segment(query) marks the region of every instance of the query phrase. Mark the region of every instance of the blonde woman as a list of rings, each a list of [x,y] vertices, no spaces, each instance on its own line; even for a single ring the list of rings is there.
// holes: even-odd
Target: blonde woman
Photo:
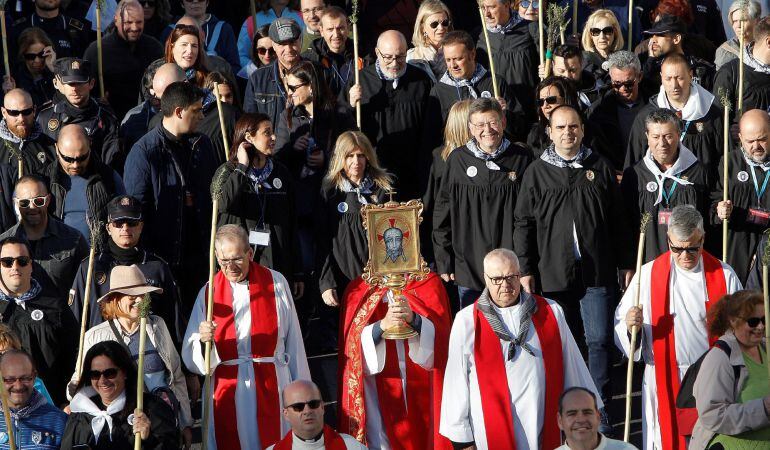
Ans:
[[[392,177],[380,166],[375,152],[369,140],[363,133],[356,131],[348,131],[341,134],[337,140],[327,173],[323,181],[321,205],[317,225],[319,235],[317,239],[320,265],[317,270],[320,276],[319,285],[324,303],[330,306],[337,306],[342,293],[349,282],[362,274],[364,266],[368,259],[368,250],[367,239],[361,222],[360,209],[364,204],[379,204],[385,199],[386,193],[392,189]]]
[[[418,11],[412,41],[414,48],[407,50],[407,62],[423,69],[435,82],[446,70],[446,66],[441,49],[441,42],[443,38],[452,28],[451,14],[447,6],[439,0],[426,0],[421,5]]]
[[[607,9],[599,9],[592,13],[587,20],[582,35],[581,42],[584,50],[583,55],[584,67],[594,66],[601,69],[602,64],[611,53],[624,48],[624,40],[619,23],[613,12]]]

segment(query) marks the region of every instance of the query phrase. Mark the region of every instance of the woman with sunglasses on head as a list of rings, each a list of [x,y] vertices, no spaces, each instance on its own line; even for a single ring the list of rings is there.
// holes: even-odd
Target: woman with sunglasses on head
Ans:
[[[119,265],[112,268],[109,279],[110,290],[96,301],[105,321],[89,329],[85,334],[83,350],[85,355],[96,344],[107,341],[117,342],[129,352],[134,360],[138,360],[140,329],[140,305],[145,295],[154,292],[162,292],[161,288],[154,287],[148,283],[142,271],[135,265],[125,266]],[[147,319],[144,365],[145,384],[147,391],[168,399],[169,404],[174,406],[177,413],[177,420],[187,447],[191,446],[192,436],[191,427],[193,423],[185,378],[182,369],[181,360],[164,320],[160,317],[150,314]],[[73,373],[68,389],[68,397],[74,396],[79,382],[78,373]]]
[[[745,290],[723,297],[708,310],[708,324],[710,337],[720,336],[716,344],[703,359],[693,387],[698,416],[689,446],[690,450],[710,449],[715,450],[753,448],[766,448],[770,439],[770,380],[767,369],[767,349],[765,345],[765,330],[767,325],[761,292]]]
[[[71,413],[68,419],[62,440],[61,450],[89,449],[94,450],[130,450],[134,448],[135,433],[139,433],[143,450],[163,450],[179,448],[179,435],[172,409],[161,399],[148,391],[143,394],[143,412],[136,411],[136,394],[137,372],[135,362],[123,344],[113,341],[104,341],[96,344],[89,349],[83,360],[83,374],[77,385],[77,391],[70,404]]]
[[[41,106],[53,100],[56,91],[53,84],[53,64],[56,59],[56,54],[51,40],[43,30],[37,27],[32,27],[23,31],[18,37],[18,62],[12,69],[13,76],[4,78],[3,89],[5,93],[16,87],[26,90],[32,97],[34,105]]]
[[[537,86],[535,102],[536,106],[536,113],[538,120],[532,127],[527,137],[527,143],[537,158],[550,145],[551,141],[546,131],[550,117],[551,112],[557,107],[565,104],[579,109],[579,103],[574,84],[571,80],[561,77],[555,76],[551,76],[541,81]]]
[[[151,36],[163,43],[161,37],[164,30],[173,19],[171,13],[171,9],[169,0],[139,0],[139,3],[142,5],[145,19],[143,34]]]
[[[424,70],[434,82],[446,72],[446,66],[441,49],[442,39],[448,32],[453,30],[451,18],[451,13],[446,5],[439,0],[426,0],[421,4],[417,14],[412,41],[413,47],[407,51],[407,62]]]
[[[583,49],[583,63],[584,67],[595,74],[599,71],[606,76],[607,71],[603,69],[602,65],[607,59],[611,53],[623,49],[625,44],[624,37],[621,33],[620,25],[614,13],[607,9],[598,9],[591,14],[588,18],[582,33],[581,42]]]

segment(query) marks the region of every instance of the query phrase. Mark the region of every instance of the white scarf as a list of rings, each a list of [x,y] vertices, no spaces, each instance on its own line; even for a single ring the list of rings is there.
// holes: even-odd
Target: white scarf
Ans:
[[[698,120],[707,114],[712,104],[715,97],[697,83],[693,82],[690,87],[690,94],[686,103],[681,112],[683,122]],[[663,86],[661,85],[659,93],[656,98],[658,107],[672,110],[676,109],[670,104]]]
[[[686,170],[697,162],[697,157],[688,149],[683,144],[679,144],[679,155],[673,166],[668,169],[664,172],[661,172],[654,160],[648,147],[643,161],[645,166],[655,177],[658,185],[656,202],[653,205],[657,205],[661,203],[663,199],[664,184],[666,177],[681,185],[692,185],[692,182],[679,178],[679,174]]]
[[[94,442],[98,442],[98,438],[106,422],[109,430],[110,439],[112,442],[112,437],[113,419],[111,415],[122,411],[126,403],[126,396],[124,390],[105,410],[100,409],[90,398],[98,393],[91,387],[85,387],[74,396],[70,405],[71,413],[85,413],[93,416],[91,422],[91,426],[94,437]]]
[[[760,163],[758,163],[753,160],[746,154],[745,150],[741,147],[741,151],[745,161],[751,167],[759,167],[764,171],[762,172],[767,172],[770,168],[770,160]]]

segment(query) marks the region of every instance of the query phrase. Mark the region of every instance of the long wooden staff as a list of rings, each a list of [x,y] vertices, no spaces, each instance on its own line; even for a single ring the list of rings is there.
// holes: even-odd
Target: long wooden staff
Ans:
[[[91,237],[91,244],[89,252],[89,257],[87,269],[85,289],[84,290],[84,296],[81,300],[82,304],[81,323],[78,352],[76,367],[76,371],[79,379],[82,374],[84,339],[90,321],[89,314],[90,299],[95,257],[97,248],[100,243],[101,232],[104,224],[100,221],[95,220],[89,225]]]
[[[770,263],[770,228],[764,232],[766,241],[763,253],[762,262],[762,274],[764,305],[764,312],[766,320],[770,315],[770,292],[768,286],[768,275]],[[765,326],[765,339],[766,349],[770,349],[770,327]],[[769,376],[770,374],[770,359],[766,358],[766,363]]]
[[[103,61],[102,40],[101,17],[101,9],[102,9],[104,0],[96,0],[95,16],[96,20],[97,44],[97,63],[100,91],[100,95],[103,100],[105,100],[105,92],[103,70]]]
[[[573,12],[572,16],[573,28],[573,35],[576,36],[578,35],[578,12],[579,0],[573,0]],[[566,6],[565,9],[566,11]]]
[[[146,344],[146,334],[147,319],[149,314],[151,302],[150,295],[148,292],[144,297],[139,306],[140,315],[139,336],[138,374],[137,378],[136,401],[136,411],[143,412],[144,377],[144,364]],[[141,433],[135,433],[134,450],[141,450],[142,444]]]
[[[731,106],[729,96],[725,90],[720,88],[718,93],[720,96],[724,112],[723,123],[723,183],[723,202],[728,201],[728,190],[729,176],[728,172],[729,166],[729,134],[730,122],[729,117]],[[722,261],[727,262],[728,232],[728,224],[729,218],[723,219],[722,232]]]
[[[627,20],[628,20],[627,26],[628,42],[628,50],[629,52],[633,51],[632,36],[633,38],[633,12],[634,12],[633,8],[634,0],[629,0],[628,9],[628,16]]]
[[[4,64],[5,74],[10,77],[11,75],[9,61],[8,47],[7,40],[7,31],[5,11],[5,5],[8,0],[0,0],[0,33],[2,37],[2,41],[3,59]]]
[[[493,86],[493,92],[495,98],[499,98],[498,88],[493,56],[487,29],[485,19],[483,6],[479,5],[479,13],[480,15],[482,28],[486,45],[489,62],[489,68],[491,73]]]
[[[359,50],[358,27],[357,25],[358,21],[358,0],[353,0],[352,5],[352,12],[350,17],[350,21],[352,25],[353,35],[354,54],[353,55],[354,73],[355,85],[360,86],[360,77]],[[360,130],[362,126],[361,111],[361,102],[359,98],[355,105],[356,112],[356,120],[357,126]]]
[[[22,178],[24,170],[24,165],[21,148],[16,148],[12,146],[8,140],[3,140],[4,144],[9,153],[14,157],[17,158],[17,163],[18,179]]]
[[[539,62],[541,65],[545,63],[545,39],[543,9],[541,4],[541,7],[538,11],[538,26],[539,48]]]
[[[740,116],[743,111],[744,74],[744,69],[743,65],[744,61],[745,42],[744,31],[745,24],[747,17],[747,7],[748,0],[746,0],[741,2],[740,10],[741,14],[739,30],[740,35],[739,38],[739,71],[738,92],[736,104],[737,104],[737,115]]]
[[[554,3],[548,5],[547,12],[547,28],[545,66],[545,77],[549,76],[551,72],[553,53],[559,34],[560,30],[564,23],[564,18],[569,6],[560,6]]]
[[[16,445],[15,441],[12,421],[10,413],[10,407],[8,401],[8,394],[6,390],[4,382],[0,382],[0,399],[2,401],[3,409],[3,414],[8,435],[9,440],[10,450],[16,450]],[[2,380],[2,373],[0,373],[0,381]]]
[[[219,116],[219,120],[222,138],[224,146],[224,161],[226,162],[228,159],[229,145],[227,133],[225,127],[225,123],[224,119],[222,103],[220,97],[219,83],[214,83],[214,92],[216,99],[217,107]]]
[[[207,290],[206,321],[210,323],[213,319],[214,291],[214,277],[216,270],[215,247],[215,237],[217,229],[218,207],[223,185],[226,179],[226,171],[221,170],[212,183],[212,212],[210,236],[209,257],[209,272]],[[211,361],[212,341],[205,342],[204,353],[204,368],[205,372],[202,423],[202,450],[208,449],[208,440],[207,438],[211,413],[210,409],[211,405]]]
[[[631,416],[631,401],[633,374],[634,356],[636,350],[635,345],[638,332],[638,327],[634,326],[631,330],[630,353],[629,351],[626,384],[626,394],[624,436],[624,441],[629,442]],[[638,308],[640,301],[641,273],[644,251],[644,245],[646,229],[651,219],[651,213],[645,212],[642,216],[640,226],[637,255],[636,268],[636,283],[634,301],[634,307]]]

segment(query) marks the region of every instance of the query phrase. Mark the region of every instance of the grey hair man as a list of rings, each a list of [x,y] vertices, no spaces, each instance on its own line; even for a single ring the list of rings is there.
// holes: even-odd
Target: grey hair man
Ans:
[[[732,268],[703,250],[705,234],[702,216],[693,205],[679,205],[672,210],[667,233],[669,250],[650,262],[643,265],[640,273],[636,273],[615,312],[615,342],[624,354],[635,361],[645,361],[645,367],[642,400],[644,407],[642,430],[645,449],[685,447],[683,439],[679,442],[679,425],[673,415],[677,383],[688,369],[710,346],[704,318],[709,304],[715,302],[724,295],[742,289],[741,283]],[[634,326],[640,330],[632,353],[630,338]],[[633,306],[638,291],[639,306]],[[661,346],[658,342],[671,342]],[[637,288],[637,277],[641,277]]]

